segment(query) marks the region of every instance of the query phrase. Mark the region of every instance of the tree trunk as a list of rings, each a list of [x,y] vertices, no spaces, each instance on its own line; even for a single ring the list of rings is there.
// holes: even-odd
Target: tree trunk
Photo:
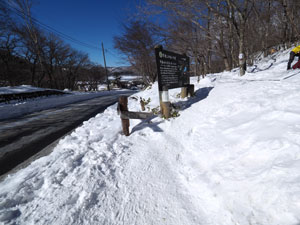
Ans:
[[[244,34],[242,34],[244,32],[241,32],[241,35],[239,38],[239,60],[240,76],[241,76],[245,75],[246,69],[246,59],[244,45]]]
[[[228,20],[227,21],[229,25],[229,49],[230,55],[229,53],[230,57],[230,67],[233,68],[235,67],[235,62],[234,64],[235,59],[234,50],[234,31],[232,21]],[[233,11],[231,7],[229,7],[229,11],[230,19],[233,13]]]
[[[224,44],[224,34],[223,29],[219,32],[221,32],[220,35],[219,46],[221,53],[223,57],[223,60],[225,68],[226,71],[230,71],[231,70],[228,59],[226,51]],[[221,21],[219,18],[219,23],[221,23]]]

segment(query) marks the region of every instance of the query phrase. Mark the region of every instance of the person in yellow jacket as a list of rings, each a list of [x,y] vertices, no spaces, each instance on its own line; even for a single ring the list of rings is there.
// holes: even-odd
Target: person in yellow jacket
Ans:
[[[295,56],[299,57],[298,58],[299,61],[300,59],[300,45],[298,46],[293,49],[292,50],[290,53],[290,57],[289,59],[287,68],[288,70],[291,69],[291,64],[294,60]]]

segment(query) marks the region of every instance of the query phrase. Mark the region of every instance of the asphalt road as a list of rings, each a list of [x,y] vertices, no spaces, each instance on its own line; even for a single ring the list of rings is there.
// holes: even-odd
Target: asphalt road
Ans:
[[[119,95],[115,95],[111,96],[105,96],[96,98],[78,103],[67,105],[63,107],[55,108],[27,115],[21,118],[0,122],[0,176],[7,173],[17,166],[30,158],[34,158],[35,155],[47,147],[51,146],[54,147],[53,143],[58,140],[66,134],[74,129],[90,118],[102,112],[110,105],[114,104],[118,99]],[[128,96],[134,92],[127,92]],[[125,95],[124,91],[121,95]]]

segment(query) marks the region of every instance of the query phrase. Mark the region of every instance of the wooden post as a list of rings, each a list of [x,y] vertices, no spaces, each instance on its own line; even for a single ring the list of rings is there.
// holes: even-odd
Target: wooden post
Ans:
[[[161,94],[161,100],[162,98],[161,104],[161,108],[162,114],[166,119],[170,118],[170,103],[169,98],[168,87],[164,86],[163,89],[162,93]]]
[[[181,97],[182,99],[187,97],[188,89],[187,87],[182,87],[181,90]]]
[[[188,88],[188,93],[190,97],[194,96],[194,85],[189,85]]]
[[[128,113],[128,105],[127,107],[128,101],[128,97],[126,96],[120,96],[119,99],[119,109],[121,112],[122,114],[122,112],[127,111]],[[129,125],[130,127],[129,119],[125,119],[121,118],[122,124],[123,132],[125,136],[129,136]]]

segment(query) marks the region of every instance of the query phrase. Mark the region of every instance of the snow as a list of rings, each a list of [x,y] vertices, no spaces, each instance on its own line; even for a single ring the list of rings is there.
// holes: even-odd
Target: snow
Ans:
[[[128,81],[126,82],[134,81],[138,81],[142,80],[142,77],[137,75],[131,74],[127,74],[125,75],[126,74],[118,76],[120,77],[120,81],[125,81],[123,82]],[[116,76],[109,76],[109,78],[108,76],[109,80],[115,80],[116,78]]]
[[[24,93],[28,93],[38,91],[42,91],[46,89],[34,87],[29,85],[20,85],[22,86],[18,86],[10,87],[12,86],[4,87],[0,87],[0,94],[9,94]]]
[[[20,101],[11,101],[10,104],[0,103],[0,120],[10,119],[25,115],[30,113],[48,109],[61,106],[86,100],[102,96],[110,95],[115,93],[119,93],[123,90],[116,90],[108,92],[109,91],[93,92],[68,92],[69,94],[57,96],[55,95],[48,97],[43,97],[31,99],[24,101],[18,102]],[[21,85],[23,86],[11,87],[0,87],[0,94],[24,93],[29,92],[42,91],[47,89],[38,88],[27,85]]]
[[[300,107],[300,70],[286,71],[288,50],[261,60],[254,66],[249,68],[245,76],[239,78],[237,70],[209,75],[198,83],[193,79],[197,96],[184,100],[177,98],[180,89],[170,89],[170,99],[179,109],[179,117],[165,120],[157,116],[146,121],[130,120],[131,136],[122,136],[120,119],[117,113],[117,105],[111,106],[103,113],[85,122],[70,135],[61,140],[51,154],[35,161],[27,167],[9,176],[0,183],[0,223],[7,224],[180,224],[209,224],[213,225],[250,224],[295,225],[300,224]],[[140,111],[139,98],[152,99],[146,107],[150,110],[158,106],[157,83],[152,87],[129,98],[129,111]]]

